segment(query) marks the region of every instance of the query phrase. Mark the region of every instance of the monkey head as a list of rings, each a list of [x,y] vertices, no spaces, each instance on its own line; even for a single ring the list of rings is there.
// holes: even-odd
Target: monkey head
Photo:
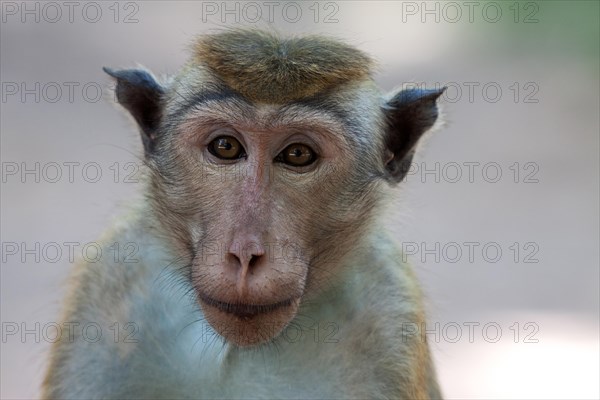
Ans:
[[[372,60],[362,52],[341,42],[317,36],[284,38],[262,31],[233,30],[200,37],[192,47],[192,56],[179,74],[161,84],[148,72],[142,69],[104,70],[116,80],[116,100],[132,114],[140,128],[149,174],[147,193],[152,215],[168,236],[176,252],[188,262],[185,269],[205,318],[224,339],[242,347],[272,341],[295,316],[302,303],[330,284],[372,226],[371,221],[381,201],[385,185],[396,185],[405,176],[420,136],[432,126],[438,117],[436,102],[443,90],[406,89],[384,97],[371,77]]]

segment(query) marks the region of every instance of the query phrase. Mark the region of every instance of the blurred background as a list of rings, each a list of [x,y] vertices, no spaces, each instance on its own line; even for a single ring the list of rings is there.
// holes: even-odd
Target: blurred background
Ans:
[[[337,36],[373,55],[380,62],[376,80],[386,92],[401,85],[449,86],[443,98],[446,126],[432,135],[416,159],[404,184],[402,219],[399,223],[404,251],[415,266],[427,294],[428,330],[443,392],[447,398],[599,398],[599,36],[599,1],[448,2],[372,1],[309,2],[191,2],[187,1],[77,2],[1,2],[0,44],[2,201],[1,206],[2,263],[0,271],[0,306],[2,326],[0,392],[2,399],[37,398],[49,348],[55,334],[71,258],[94,253],[93,242],[138,194],[137,174],[142,147],[135,125],[113,102],[109,80],[100,67],[130,67],[142,64],[160,76],[176,72],[186,58],[185,50],[195,35],[231,25],[270,27],[284,33],[323,33]]]

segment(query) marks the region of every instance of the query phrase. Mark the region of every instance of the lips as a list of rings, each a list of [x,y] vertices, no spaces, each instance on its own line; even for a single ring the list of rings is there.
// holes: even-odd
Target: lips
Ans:
[[[202,302],[211,307],[213,307],[225,313],[238,317],[238,318],[247,320],[260,315],[268,314],[280,309],[291,306],[293,301],[292,299],[285,300],[280,302],[268,304],[252,304],[237,302],[239,303],[229,303],[213,299],[204,295],[200,294],[199,297]]]

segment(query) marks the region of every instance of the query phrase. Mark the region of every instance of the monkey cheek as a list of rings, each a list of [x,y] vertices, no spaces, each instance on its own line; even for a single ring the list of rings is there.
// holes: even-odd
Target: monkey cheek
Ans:
[[[223,311],[200,301],[201,307],[206,319],[216,332],[222,336],[226,341],[241,347],[248,347],[262,344],[268,342],[277,337],[295,316],[297,312],[300,300],[295,298],[290,305],[284,306],[272,311],[251,316],[238,316],[234,314]]]

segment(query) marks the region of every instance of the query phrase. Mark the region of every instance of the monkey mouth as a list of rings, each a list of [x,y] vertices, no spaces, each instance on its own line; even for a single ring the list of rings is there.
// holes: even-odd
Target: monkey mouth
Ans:
[[[301,298],[291,298],[281,301],[264,304],[251,303],[247,301],[261,302],[258,300],[253,300],[250,296],[243,299],[234,298],[232,302],[217,300],[199,292],[198,299],[205,318],[212,328],[228,342],[240,347],[253,346],[268,342],[279,334],[296,314]]]
[[[199,295],[200,300],[207,305],[215,308],[223,312],[234,316],[244,320],[247,320],[260,315],[268,314],[283,308],[289,307],[293,304],[293,299],[289,299],[271,304],[252,304],[237,302],[239,303],[229,303],[213,299],[202,294]]]

